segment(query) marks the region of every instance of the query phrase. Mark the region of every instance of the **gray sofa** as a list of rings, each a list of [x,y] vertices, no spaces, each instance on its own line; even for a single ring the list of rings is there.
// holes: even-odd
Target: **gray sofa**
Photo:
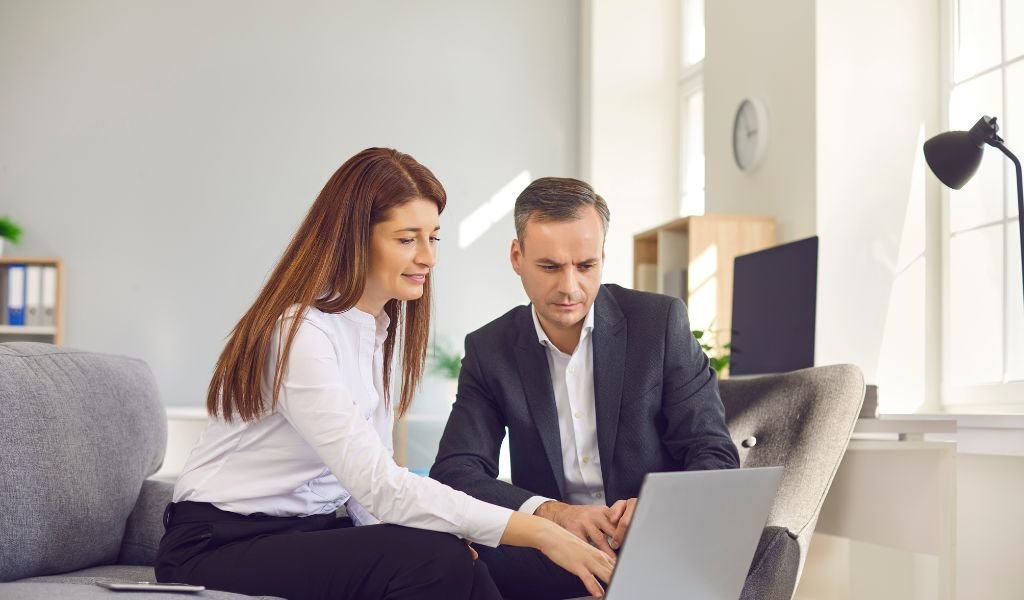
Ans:
[[[151,372],[144,361],[35,343],[0,343],[0,583],[0,599],[86,598],[171,600],[167,594],[112,592],[92,584],[96,581],[154,581],[152,564],[163,532],[162,513],[171,496],[172,484],[147,479],[161,466],[166,445],[166,419]],[[857,367],[842,365],[743,380],[722,380],[721,391],[730,432],[740,449],[742,466],[785,465],[786,471],[743,591],[742,600],[790,600],[797,584],[820,508],[845,450],[863,399],[863,378]],[[240,599],[247,596],[209,590],[187,598]]]
[[[166,446],[166,418],[151,371],[142,360],[80,351],[46,344],[21,342],[0,344],[0,583],[0,599],[9,600],[55,598],[170,599],[166,593],[113,592],[94,585],[95,581],[154,581],[153,563],[163,531],[162,514],[171,496],[172,484],[147,479],[161,466]],[[223,600],[247,598],[241,595],[209,590],[186,597]]]

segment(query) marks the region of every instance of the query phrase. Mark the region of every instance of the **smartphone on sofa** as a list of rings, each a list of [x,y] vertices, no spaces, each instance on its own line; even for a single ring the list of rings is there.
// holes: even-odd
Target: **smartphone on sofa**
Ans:
[[[134,582],[106,582],[96,581],[96,585],[115,591],[135,591],[158,592],[172,592],[195,593],[206,590],[204,586],[179,583]]]

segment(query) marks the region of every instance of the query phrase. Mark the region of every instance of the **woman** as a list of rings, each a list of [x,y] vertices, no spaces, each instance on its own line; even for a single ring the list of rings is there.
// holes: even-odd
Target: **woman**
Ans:
[[[581,579],[591,594],[602,594],[598,578],[608,582],[613,562],[610,558],[549,521],[485,503],[394,465],[390,438],[395,414],[407,411],[423,368],[430,318],[430,270],[434,264],[439,215],[446,203],[445,191],[431,172],[405,153],[372,147],[349,159],[327,182],[256,301],[235,327],[219,359],[208,390],[209,424],[189,457],[164,518],[166,530],[156,562],[157,580],[186,582],[247,594],[301,598],[500,598],[485,568],[459,538],[493,547],[500,543],[536,548]],[[402,354],[397,408],[389,385],[395,351]],[[335,517],[343,506],[350,517]]]

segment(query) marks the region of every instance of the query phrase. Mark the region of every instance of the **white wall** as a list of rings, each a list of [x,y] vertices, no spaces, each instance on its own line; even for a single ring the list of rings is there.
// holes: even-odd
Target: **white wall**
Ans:
[[[939,88],[938,1],[918,0],[893,4],[879,0],[789,0],[769,4],[747,0],[707,1],[707,54],[705,74],[707,181],[707,213],[771,214],[778,219],[780,243],[819,234],[820,244],[815,363],[820,364],[848,362],[860,365],[869,383],[879,384],[882,409],[891,412],[938,409],[939,339],[933,333],[938,329],[938,188],[926,172],[920,146],[938,128]],[[741,173],[732,160],[731,129],[736,106],[746,97],[761,98],[768,110],[769,140],[765,158],[753,172]],[[926,222],[933,223],[931,238],[926,235]]]
[[[814,235],[816,228],[815,24],[814,0],[780,0],[773,2],[759,2],[755,0],[712,0],[706,2],[705,117],[706,213],[773,215],[778,223],[777,234],[780,243]],[[732,151],[732,128],[736,109],[744,98],[758,98],[767,106],[769,139],[764,158],[752,172],[742,172],[735,164]]]
[[[581,174],[610,205],[611,225],[606,244],[606,260],[603,281],[633,287],[633,234],[674,218],[678,214],[679,30],[679,4],[677,0],[652,0],[640,3],[623,0],[583,1],[581,77]]]
[[[885,412],[939,411],[939,287],[940,239],[937,235],[941,201],[937,180],[928,173],[922,150],[923,141],[939,132],[940,84],[939,1],[911,0],[895,3],[878,0],[822,0],[816,6],[816,164],[817,233],[820,240],[816,361],[820,364],[855,362],[864,370],[867,382],[879,384],[879,401]]]
[[[151,364],[167,405],[201,404],[211,369],[225,337],[252,300],[289,237],[327,178],[347,157],[370,145],[394,146],[413,155],[437,174],[449,192],[437,277],[436,322],[440,333],[459,345],[464,334],[526,299],[506,260],[513,229],[510,215],[500,213],[490,231],[467,248],[458,248],[458,223],[524,170],[532,176],[578,174],[579,5],[573,0],[328,2],[219,1],[142,2],[122,0],[60,2],[25,0],[0,4],[0,211],[25,227],[21,254],[61,256],[67,269],[67,345],[136,356]]]

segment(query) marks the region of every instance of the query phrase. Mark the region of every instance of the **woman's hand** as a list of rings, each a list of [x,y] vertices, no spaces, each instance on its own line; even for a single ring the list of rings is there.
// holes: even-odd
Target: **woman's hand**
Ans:
[[[553,562],[580,578],[589,593],[597,597],[602,597],[604,591],[598,579],[606,583],[610,582],[615,560],[596,548],[564,529],[551,523],[550,532],[544,532],[543,540],[550,534],[550,540],[541,542],[538,549]]]
[[[533,547],[539,550],[554,563],[580,578],[589,594],[600,598],[605,594],[599,580],[606,583],[610,582],[615,559],[602,552],[554,523],[545,519],[523,513],[513,512],[501,540],[505,544]]]

